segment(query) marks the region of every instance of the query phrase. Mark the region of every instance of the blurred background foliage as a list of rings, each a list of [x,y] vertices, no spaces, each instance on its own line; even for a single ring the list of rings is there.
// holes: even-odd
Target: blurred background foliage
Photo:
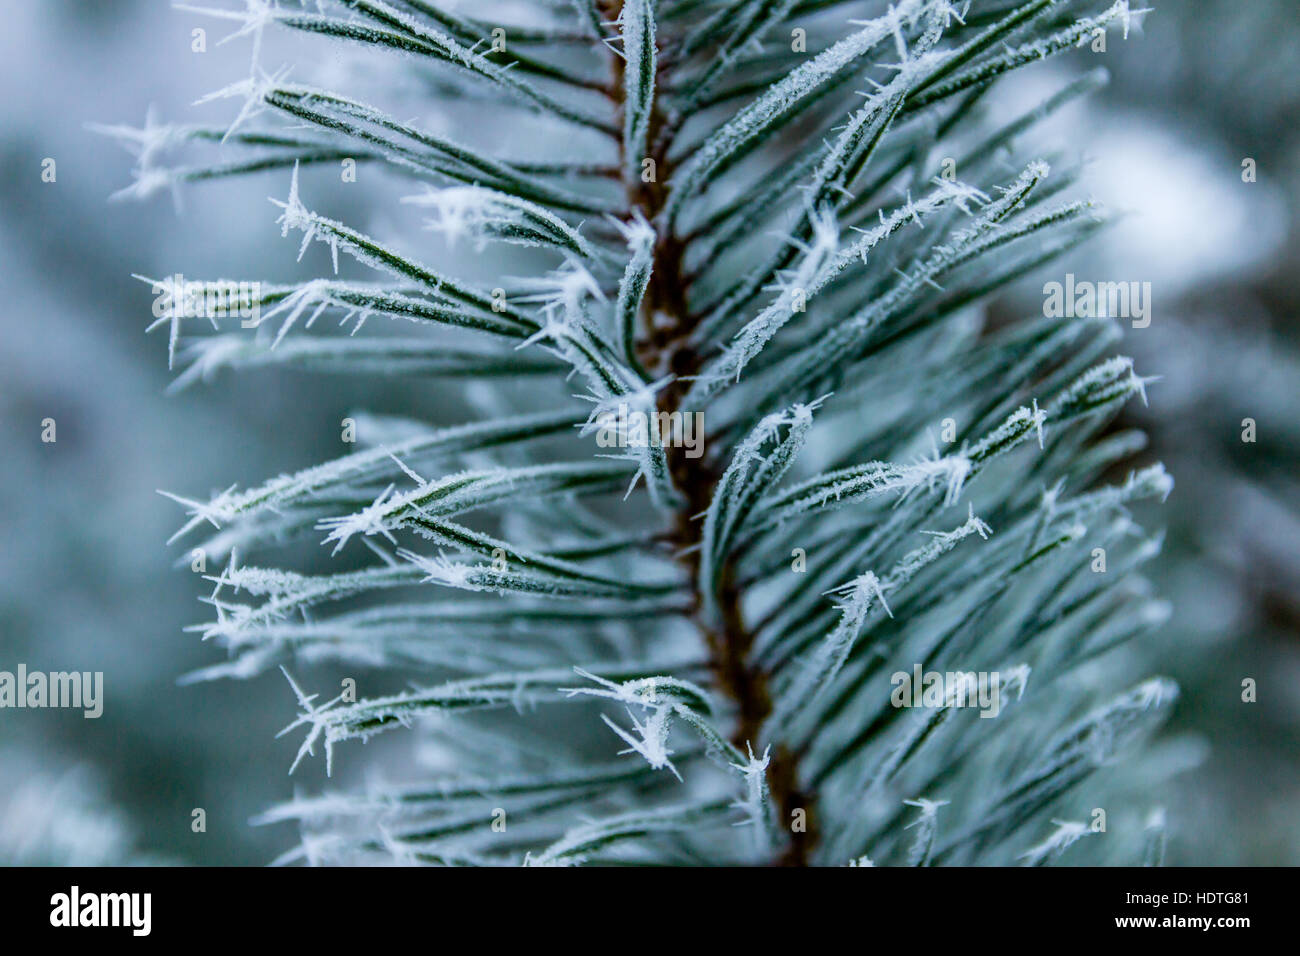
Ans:
[[[290,279],[307,276],[275,229],[266,196],[285,192],[285,176],[274,174],[187,189],[179,213],[165,192],[142,204],[111,204],[106,197],[130,181],[131,156],[85,128],[86,122],[141,124],[151,104],[162,121],[227,120],[229,110],[187,105],[242,74],[248,39],[216,49],[224,25],[170,8],[161,0],[0,0],[7,28],[0,39],[0,292],[7,307],[0,316],[0,669],[105,671],[104,717],[85,721],[79,711],[6,711],[0,715],[0,863],[263,863],[286,845],[286,834],[249,826],[248,818],[292,792],[286,773],[298,741],[273,737],[293,716],[292,697],[278,677],[177,686],[177,676],[214,661],[215,653],[181,628],[200,619],[202,586],[183,552],[163,546],[180,514],[155,488],[199,495],[336,455],[339,420],[356,407],[448,420],[467,416],[465,395],[435,386],[277,372],[247,373],[169,395],[164,338],[145,335],[152,296],[131,274]],[[1045,146],[1086,156],[1093,194],[1128,215],[1103,238],[989,306],[995,312],[1041,309],[1043,283],[1071,270],[1081,279],[1153,282],[1153,324],[1124,336],[1141,372],[1164,377],[1128,421],[1151,436],[1141,460],[1164,459],[1178,483],[1162,514],[1168,530],[1164,557],[1148,569],[1175,613],[1149,651],[1149,670],[1175,677],[1184,689],[1169,734],[1200,736],[1207,756],[1184,776],[1168,815],[1170,864],[1300,864],[1300,389],[1300,301],[1300,127],[1294,121],[1300,96],[1300,23],[1293,0],[1164,0],[1130,41],[1034,68],[992,100],[992,109],[1022,107],[1060,85],[1062,73],[1102,65],[1112,73],[1111,86],[1036,132]],[[192,54],[190,30],[201,23],[210,32],[208,53]],[[320,762],[301,768],[304,785],[318,790],[325,772]],[[361,195],[343,219],[376,225]],[[40,420],[57,420],[57,444],[40,443]],[[315,72],[345,69],[315,47]],[[1258,682],[1258,703],[1241,702],[1241,680]],[[1257,421],[1258,442],[1241,442],[1242,418]],[[57,183],[40,182],[45,157],[57,161]],[[191,831],[193,809],[206,809],[206,833]],[[1242,182],[1241,162],[1255,159],[1258,181]],[[317,672],[312,686],[327,687],[341,675]],[[267,66],[281,62],[268,34]]]

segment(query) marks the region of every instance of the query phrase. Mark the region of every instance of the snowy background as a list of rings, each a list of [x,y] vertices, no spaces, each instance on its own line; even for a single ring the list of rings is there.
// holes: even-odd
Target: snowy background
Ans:
[[[86,123],[141,124],[151,105],[162,121],[228,121],[234,104],[188,105],[244,75],[249,39],[216,47],[223,25],[169,8],[163,0],[0,0],[7,27],[0,39],[0,297],[0,669],[104,671],[107,703],[99,721],[66,710],[0,712],[0,862],[264,863],[290,842],[290,834],[248,825],[249,818],[293,791],[286,773],[298,741],[273,737],[293,716],[293,698],[279,676],[178,687],[176,678],[218,657],[182,628],[203,618],[201,582],[165,543],[181,513],[155,489],[195,495],[307,465],[338,453],[337,421],[355,407],[453,418],[455,397],[424,388],[281,373],[243,374],[168,396],[165,338],[143,333],[150,319],[150,290],[130,275],[294,277],[296,245],[280,239],[267,195],[282,196],[288,183],[280,173],[186,189],[179,214],[165,192],[144,203],[109,203],[106,197],[129,183],[132,158]],[[1034,68],[1007,84],[1005,106],[1026,105],[1073,73],[1102,64],[1113,73],[1110,88],[1056,119],[1038,135],[1090,158],[1090,189],[1129,216],[1087,250],[991,306],[1009,311],[1041,308],[1041,283],[1068,270],[1084,278],[1152,282],[1155,320],[1122,343],[1144,374],[1163,376],[1147,408],[1131,412],[1178,481],[1167,507],[1167,553],[1154,571],[1175,615],[1150,650],[1151,669],[1177,678],[1184,690],[1170,733],[1193,732],[1206,741],[1206,757],[1169,810],[1171,864],[1300,864],[1300,419],[1299,311],[1300,163],[1300,20],[1294,0],[1168,0],[1129,41]],[[345,68],[318,42],[299,80]],[[190,30],[200,23],[210,31],[208,53],[191,53]],[[1240,702],[1243,677],[1259,681],[1259,703]],[[1258,420],[1259,442],[1240,443],[1242,418]],[[321,786],[320,763],[299,770],[304,788]],[[57,420],[58,442],[40,443],[40,421]],[[268,38],[265,64],[293,61]],[[1242,183],[1241,161],[1255,159],[1259,181]],[[40,181],[45,157],[57,162],[57,182]],[[191,832],[193,809],[206,810],[207,832]]]

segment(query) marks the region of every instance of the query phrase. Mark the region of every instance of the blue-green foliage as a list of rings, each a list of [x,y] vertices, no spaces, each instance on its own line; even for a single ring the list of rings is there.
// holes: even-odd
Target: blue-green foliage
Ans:
[[[481,864],[606,862],[1005,863],[1154,861],[1163,836],[1143,788],[1178,760],[1134,751],[1177,695],[1170,681],[1128,672],[1124,648],[1164,620],[1138,574],[1160,543],[1131,520],[1129,505],[1167,495],[1172,483],[1158,464],[1100,485],[1142,443],[1107,425],[1146,385],[1128,359],[1112,355],[1119,324],[1102,316],[987,324],[980,304],[994,292],[1088,239],[1105,220],[1094,202],[1066,197],[1075,169],[1013,152],[1018,132],[1106,79],[1088,72],[1028,115],[995,126],[980,108],[1004,73],[1130,25],[1127,2],[902,0],[868,5],[822,0],[580,0],[534,4],[532,21],[494,20],[491,3],[444,11],[432,0],[343,0],[299,5],[247,0],[245,10],[217,11],[261,47],[264,30],[304,31],[325,48],[351,46],[379,74],[436,102],[470,103],[486,122],[546,131],[527,160],[493,153],[365,102],[360,92],[316,88],[261,69],[220,93],[244,98],[232,127],[109,128],[142,157],[131,196],[223,176],[278,169],[280,231],[329,248],[329,274],[305,283],[257,286],[254,331],[234,324],[182,342],[200,321],[160,318],[191,363],[180,385],[229,367],[276,365],[484,382],[496,391],[496,412],[455,426],[359,414],[353,423],[361,451],[187,506],[195,545],[222,561],[203,633],[231,657],[194,677],[246,677],[284,666],[298,700],[303,758],[322,749],[332,768],[364,759],[353,742],[405,727],[442,753],[444,770],[406,770],[403,783],[292,801],[264,818],[300,821],[303,841],[285,859]],[[437,243],[414,252],[318,212],[305,170],[351,160],[417,183],[410,200],[449,243],[522,246],[495,284],[446,275]],[[397,671],[413,689],[386,696],[318,700],[305,665],[325,659]],[[341,569],[312,575],[275,568],[277,548],[316,535]],[[959,675],[944,692],[898,703],[894,689],[916,672]],[[161,150],[224,141],[221,163],[163,166]],[[674,426],[702,422],[703,454],[689,455]],[[352,335],[319,334],[323,314],[352,320]],[[968,706],[981,680],[997,714]],[[411,322],[402,338],[385,335],[389,318]],[[369,281],[336,278],[349,259]]]

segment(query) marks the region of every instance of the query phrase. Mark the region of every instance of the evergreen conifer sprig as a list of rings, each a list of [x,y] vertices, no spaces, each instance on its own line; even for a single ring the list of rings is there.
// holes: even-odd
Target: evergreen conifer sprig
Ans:
[[[1135,752],[1177,697],[1170,681],[1133,674],[1125,645],[1152,631],[1168,613],[1138,576],[1160,540],[1133,523],[1130,506],[1168,495],[1172,480],[1155,464],[1110,481],[1141,439],[1107,426],[1149,381],[1113,351],[1120,325],[1105,316],[987,323],[983,302],[1096,233],[1106,216],[1094,202],[1068,196],[1076,169],[1054,157],[1014,156],[1019,134],[1106,79],[1087,72],[1026,115],[993,124],[983,106],[1004,73],[1129,28],[1141,12],[1120,1],[581,0],[445,8],[432,0],[244,0],[244,8],[179,8],[228,21],[254,45],[251,75],[206,98],[238,100],[230,126],[105,127],[139,157],[132,198],[200,181],[267,171],[276,186],[272,221],[322,273],[304,283],[254,277],[250,322],[173,312],[161,318],[183,385],[230,368],[277,366],[487,384],[481,417],[456,424],[354,414],[358,450],[258,485],[180,501],[189,517],[178,533],[225,567],[211,573],[213,619],[194,628],[230,656],[190,678],[246,677],[326,660],[395,671],[410,690],[323,700],[290,676],[304,758],[322,749],[329,768],[358,759],[351,743],[404,727],[426,735],[452,770],[403,769],[403,783],[292,800],[261,819],[299,822],[302,842],[283,859],[478,864],[668,863],[911,864],[1143,862],[1150,785],[1177,762]],[[321,172],[341,165],[406,184],[410,195],[382,218],[426,224],[438,236],[374,235],[326,212],[334,189]],[[263,34],[275,27],[366,57],[370,72],[323,87],[263,68]],[[274,566],[301,540],[320,540],[338,569],[306,574]],[[451,263],[468,247],[499,271],[495,282],[458,276]],[[414,118],[442,105],[476,119],[456,135]],[[164,165],[164,152],[217,145],[217,160]],[[322,334],[322,316],[338,317],[351,334]]]

